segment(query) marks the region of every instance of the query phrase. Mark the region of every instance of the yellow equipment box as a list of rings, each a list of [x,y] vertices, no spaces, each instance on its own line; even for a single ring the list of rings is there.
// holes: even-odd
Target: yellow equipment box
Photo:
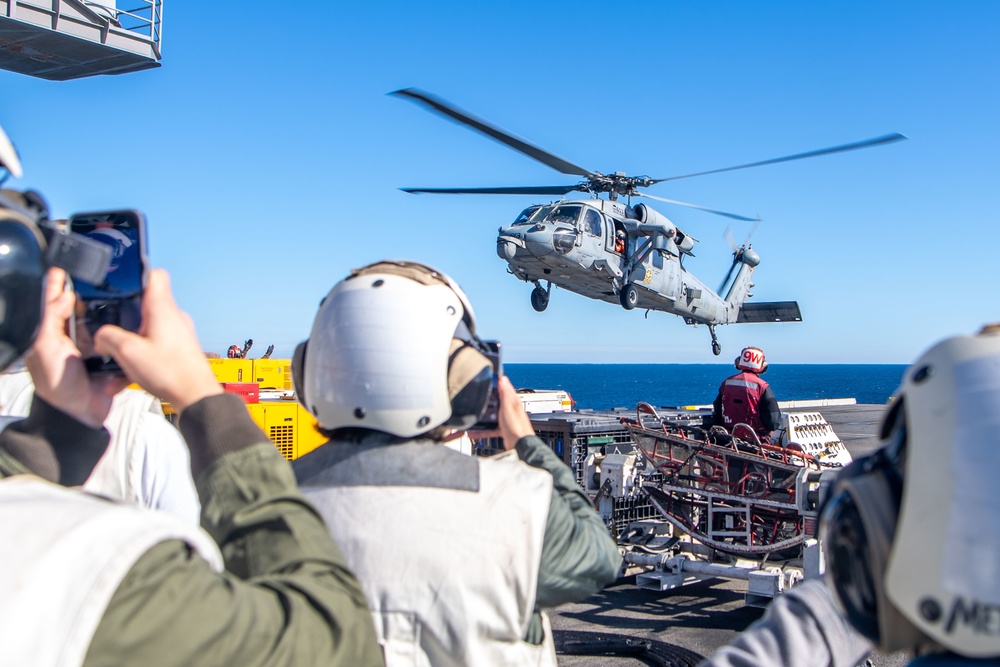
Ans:
[[[253,377],[251,381],[259,384],[260,389],[292,390],[293,386],[290,359],[253,359]]]
[[[266,400],[255,404],[248,404],[247,407],[252,418],[287,460],[293,460],[315,449],[326,442],[326,438],[315,430],[316,420],[295,400]]]
[[[265,399],[247,405],[250,416],[287,460],[293,460],[315,449],[326,442],[326,438],[316,431],[316,419],[294,399]],[[219,383],[247,382],[259,384],[260,389],[292,390],[291,363],[289,359],[223,359],[212,358],[208,360]],[[171,404],[163,402],[163,410],[168,419],[173,422],[176,417]]]
[[[231,359],[209,358],[207,360],[211,367],[216,378],[220,383],[225,382],[254,382],[253,368],[254,360],[250,359]]]

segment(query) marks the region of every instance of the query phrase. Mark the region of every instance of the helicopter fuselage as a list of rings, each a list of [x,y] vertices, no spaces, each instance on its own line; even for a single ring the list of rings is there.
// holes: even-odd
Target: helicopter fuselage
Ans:
[[[685,235],[665,217],[642,204],[634,208],[616,200],[588,199],[584,200],[565,200],[542,206],[528,207],[511,225],[500,228],[497,243],[497,254],[508,263],[509,272],[519,279],[537,285],[531,301],[536,310],[544,310],[549,298],[539,294],[541,280],[587,297],[621,305],[630,310],[636,308],[661,311],[681,316],[690,324],[728,324],[737,320],[741,304],[749,295],[750,277],[758,260],[752,250],[741,261],[741,269],[725,299],[684,269],[681,259],[693,247],[694,239]]]

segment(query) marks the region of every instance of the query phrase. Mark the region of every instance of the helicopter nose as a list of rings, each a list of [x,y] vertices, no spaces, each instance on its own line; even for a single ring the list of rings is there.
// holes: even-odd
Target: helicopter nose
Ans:
[[[496,251],[499,257],[507,261],[513,260],[519,255],[524,256],[526,253],[525,248],[526,244],[525,239],[525,230],[523,226],[516,226],[514,227],[499,227],[498,232]]]
[[[508,261],[514,259],[517,253],[517,246],[514,241],[502,237],[497,239],[497,253],[500,258]]]
[[[545,256],[554,253],[553,240],[553,233],[551,228],[544,225],[537,225],[525,232],[525,246],[527,250],[532,256],[539,257]]]

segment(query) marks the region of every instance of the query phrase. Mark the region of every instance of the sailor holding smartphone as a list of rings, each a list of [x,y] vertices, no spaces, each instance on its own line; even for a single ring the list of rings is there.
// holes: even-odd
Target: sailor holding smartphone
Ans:
[[[121,664],[190,665],[381,665],[383,661],[360,587],[315,511],[299,493],[288,465],[251,419],[241,399],[224,394],[206,362],[190,318],[175,304],[166,272],[152,270],[142,304],[145,323],[142,336],[109,324],[94,334],[94,352],[103,359],[114,357],[128,376],[178,409],[204,508],[202,531],[167,515],[96,497],[73,487],[83,483],[108,444],[104,423],[114,395],[127,381],[116,373],[86,373],[79,349],[67,333],[75,296],[65,290],[65,276],[57,249],[91,242],[43,234],[44,207],[24,205],[31,197],[5,190],[0,191],[0,303],[0,370],[25,353],[36,389],[27,419],[0,421],[0,571],[0,636],[5,664],[49,667]],[[21,164],[0,130],[0,167],[19,177]]]
[[[370,601],[378,637],[389,665],[556,665],[552,633],[542,609],[589,596],[617,577],[621,560],[617,546],[569,468],[537,437],[509,379],[500,375],[499,347],[477,337],[475,315],[462,290],[447,275],[416,262],[384,261],[359,269],[333,287],[317,312],[310,339],[297,348],[292,364],[297,397],[318,421],[329,442],[292,463],[304,495],[317,505]],[[489,428],[503,438],[505,453],[488,459],[466,456],[443,445],[466,430]],[[481,422],[492,397],[498,399],[490,426]]]

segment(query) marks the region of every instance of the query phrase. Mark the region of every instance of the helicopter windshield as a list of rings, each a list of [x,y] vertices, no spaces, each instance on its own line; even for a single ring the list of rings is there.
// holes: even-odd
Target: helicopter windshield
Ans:
[[[554,211],[547,218],[550,222],[557,223],[566,223],[575,225],[583,206],[578,205],[563,205],[556,207]]]
[[[536,205],[525,209],[520,213],[512,224],[514,225],[518,225],[527,223],[533,214],[541,207]]]
[[[516,226],[529,224],[533,221],[541,221],[552,210],[553,206],[543,206],[535,205],[528,208],[521,212],[512,224]]]

